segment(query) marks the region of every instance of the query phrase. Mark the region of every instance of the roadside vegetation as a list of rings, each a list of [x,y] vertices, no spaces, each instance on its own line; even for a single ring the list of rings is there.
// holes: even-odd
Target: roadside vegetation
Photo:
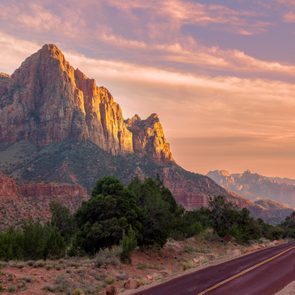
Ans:
[[[253,219],[247,209],[240,209],[220,196],[210,200],[209,207],[189,212],[177,204],[171,193],[159,179],[155,180],[149,179],[142,181],[136,178],[127,186],[123,185],[119,180],[113,177],[105,177],[97,182],[92,192],[91,198],[82,204],[78,211],[73,215],[68,209],[57,203],[51,203],[52,217],[50,223],[28,222],[21,228],[11,228],[0,232],[0,260],[23,260],[54,259],[69,256],[93,256],[99,253],[96,264],[101,266],[108,261],[115,264],[120,260],[124,263],[130,263],[132,253],[137,246],[144,249],[155,247],[162,248],[170,237],[176,240],[183,240],[195,236],[211,233],[212,238],[231,240],[241,244],[246,244],[251,241],[263,238],[274,240],[284,237],[295,238],[295,213],[279,226],[271,226],[258,219]],[[188,252],[193,250],[187,247]]]

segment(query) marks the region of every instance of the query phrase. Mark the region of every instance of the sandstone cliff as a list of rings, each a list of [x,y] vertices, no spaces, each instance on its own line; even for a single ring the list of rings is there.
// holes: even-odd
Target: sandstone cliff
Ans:
[[[66,60],[61,51],[54,45],[44,45],[39,51],[28,58],[23,62],[20,68],[15,71],[11,77],[1,74],[0,79],[0,141],[13,142],[24,140],[30,141],[39,146],[44,146],[70,138],[80,140],[90,140],[104,150],[116,155],[136,152],[140,154],[144,153],[157,160],[170,161],[172,158],[169,146],[165,139],[162,127],[157,116],[153,115],[146,120],[136,123],[145,126],[140,132],[137,127],[125,124],[120,106],[116,103],[108,90],[103,87],[97,87],[94,79],[90,79],[78,69],[74,69]]]
[[[164,161],[166,160],[173,161],[173,157],[170,150],[170,146],[167,142],[165,138],[163,128],[160,122],[157,114],[152,114],[145,120],[141,120],[139,116],[137,115],[130,119],[126,120],[127,128],[132,131],[133,137],[133,145],[134,151],[140,154],[152,155],[153,158],[159,161]]]
[[[20,225],[25,220],[38,220],[47,221],[50,217],[50,210],[49,206],[52,201],[57,201],[63,204],[73,212],[79,207],[82,201],[88,198],[86,191],[81,186],[70,184],[38,183],[19,183],[10,177],[9,177],[0,172],[0,228],[15,225]]]

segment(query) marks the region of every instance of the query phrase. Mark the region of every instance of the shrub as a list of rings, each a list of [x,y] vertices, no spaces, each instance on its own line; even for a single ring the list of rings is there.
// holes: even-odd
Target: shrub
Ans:
[[[127,234],[125,234],[124,232],[123,237],[120,243],[122,250],[120,257],[121,261],[124,262],[131,263],[131,255],[137,245],[137,242],[136,235],[132,228],[130,227]]]
[[[137,269],[144,270],[146,270],[148,267],[148,265],[144,263],[138,263],[137,265]]]
[[[95,263],[97,267],[101,267],[107,265],[117,265],[120,263],[119,258],[121,254],[122,250],[121,247],[115,246],[111,248],[109,248],[101,249],[97,254],[95,258]]]
[[[13,293],[17,292],[17,286],[13,286],[15,285],[8,287],[8,292]]]
[[[33,222],[28,222],[20,229],[11,228],[7,230],[0,232],[0,259],[8,260],[33,259],[45,259],[48,257],[57,258],[64,255],[65,246],[62,238],[56,228],[49,225],[42,225],[41,223]]]

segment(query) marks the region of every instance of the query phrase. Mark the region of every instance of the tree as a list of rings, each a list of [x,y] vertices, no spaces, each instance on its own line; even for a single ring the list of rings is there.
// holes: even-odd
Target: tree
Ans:
[[[213,228],[217,234],[221,237],[228,235],[234,237],[237,241],[242,243],[246,243],[250,240],[256,240],[262,236],[262,228],[260,222],[252,218],[248,209],[244,208],[240,209],[232,203],[226,201],[223,196],[219,196],[209,201],[209,207],[211,211]]]
[[[177,211],[181,212],[181,210],[176,203],[170,191],[163,187],[162,183],[148,178],[142,182],[136,177],[128,186],[129,190],[135,195],[137,205],[140,209],[140,220],[142,224],[142,228],[141,235],[138,239],[138,244],[141,246],[158,246],[162,247],[166,242],[172,231],[174,224],[175,226],[176,215]]]
[[[283,236],[289,238],[295,238],[295,211],[293,211],[290,216],[287,217],[284,222],[281,223],[281,226],[284,231],[284,232]]]
[[[178,216],[176,224],[174,227],[173,234],[172,233],[173,238],[178,239],[183,239],[198,235],[199,234],[207,228],[212,226],[211,213],[209,209],[207,208],[200,208],[199,210],[189,211],[184,211],[182,215],[179,218]]]
[[[131,225],[137,234],[140,230],[140,224],[138,216],[139,210],[136,205],[134,196],[124,187],[122,183],[115,178],[111,177],[106,177],[98,181],[93,191],[91,199],[88,201],[83,203],[77,212],[75,217],[79,230],[78,230],[76,243],[78,247],[87,252],[93,254],[101,248],[109,247],[113,245],[118,245],[123,235],[123,231],[127,232]]]
[[[212,224],[213,228],[218,235],[222,237],[228,234],[232,226],[233,220],[236,216],[234,216],[235,214],[235,210],[237,209],[232,203],[228,202],[226,202],[223,196],[219,196],[215,198],[211,198],[209,201],[209,207],[211,212],[212,218]]]
[[[64,239],[66,243],[70,243],[69,242],[75,232],[76,228],[76,226],[74,218],[69,209],[66,207],[57,202],[52,202],[50,205],[51,213],[52,215],[51,220],[51,224],[52,226],[57,228],[61,235]]]

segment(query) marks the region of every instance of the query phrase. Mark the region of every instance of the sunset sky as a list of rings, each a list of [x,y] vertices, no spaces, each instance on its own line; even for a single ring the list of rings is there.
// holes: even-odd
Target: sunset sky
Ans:
[[[238,172],[248,169],[265,175],[295,177],[295,0],[182,0],[47,0],[0,0],[0,71],[11,74],[27,56],[31,54],[45,43],[56,43],[73,66],[78,67],[90,77],[95,78],[98,85],[106,86],[122,107],[125,118],[138,114],[143,118],[154,112],[159,114],[176,161],[185,168],[196,172],[205,173],[213,169],[225,169],[231,172]]]

